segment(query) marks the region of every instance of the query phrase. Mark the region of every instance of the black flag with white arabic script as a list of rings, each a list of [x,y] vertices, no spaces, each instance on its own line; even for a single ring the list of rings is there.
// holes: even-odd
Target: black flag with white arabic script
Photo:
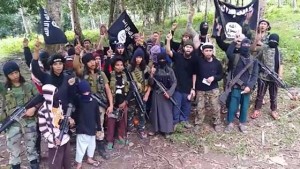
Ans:
[[[44,38],[45,44],[64,44],[68,42],[66,37],[64,33],[58,26],[50,17],[47,12],[44,8],[40,7],[40,13],[42,29],[42,33]]]
[[[243,7],[237,7],[231,4],[223,2],[219,0],[214,0],[216,10],[215,11],[215,19],[213,29],[213,36],[216,37],[217,35],[217,25],[220,24],[222,25],[222,29],[221,34],[222,39],[227,39],[231,40],[235,38],[236,33],[241,33],[245,34],[249,39],[252,36],[248,33],[257,29],[257,25],[259,14],[259,0],[252,0],[252,2],[247,5]]]
[[[108,31],[109,37],[111,44],[122,43],[126,45],[126,46],[129,44],[133,42],[133,35],[136,33],[138,33],[138,30],[130,18],[126,11],[124,11],[119,17],[111,26]]]

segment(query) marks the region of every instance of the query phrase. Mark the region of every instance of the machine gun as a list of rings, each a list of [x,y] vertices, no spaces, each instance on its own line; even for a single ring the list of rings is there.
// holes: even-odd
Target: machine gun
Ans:
[[[96,100],[99,106],[105,109],[107,109],[107,104],[97,93],[93,93],[91,96],[92,98]],[[122,116],[122,112],[117,108],[114,107],[113,110],[112,114],[117,120],[118,121],[120,120]]]
[[[245,71],[253,64],[255,60],[254,59],[244,67],[233,79],[231,79],[232,73],[233,72],[229,72],[228,76],[227,77],[227,82],[225,90],[219,97],[219,100],[222,105],[226,105],[226,102],[228,97],[231,92],[232,88],[235,84],[239,84],[241,87],[243,83],[240,79],[240,78]]]
[[[131,86],[133,90],[133,94],[137,104],[140,110],[143,114],[146,114],[146,106],[143,100],[142,99],[142,98],[137,87],[137,85],[135,81],[134,81],[132,76],[130,72],[126,69],[124,70],[127,75],[128,78],[129,76],[129,80],[131,84]]]
[[[23,106],[22,107],[18,107],[13,111],[11,115],[4,119],[2,123],[0,125],[0,133],[7,129],[8,128],[15,122],[19,122],[25,114],[26,110],[27,109],[32,107],[35,106],[37,99],[39,99],[41,98],[40,95],[36,95],[31,99]]]
[[[278,87],[282,88],[288,92],[288,95],[290,99],[291,99],[295,98],[293,96],[287,88],[288,88],[287,84],[282,80],[280,79],[278,74],[277,73],[273,71],[269,68],[259,61],[257,61],[261,69],[268,74],[268,75],[278,86]]]
[[[160,90],[164,93],[166,93],[167,90],[165,86],[161,83],[154,77],[151,78],[155,81],[155,82],[159,89]],[[173,99],[175,98],[170,97],[169,99],[172,103],[180,112],[180,113],[185,114],[183,112],[178,105],[178,103]]]
[[[67,112],[65,116],[64,114],[64,118],[61,120],[60,127],[60,133],[58,137],[58,140],[61,142],[63,138],[63,135],[68,133],[69,129],[69,117],[71,117],[71,114],[73,109],[73,105],[70,103],[69,102]],[[58,147],[57,145],[53,159],[52,164],[54,164],[54,160],[55,161],[58,149]],[[52,129],[53,135],[54,137],[53,127]],[[55,142],[55,137],[53,141]]]

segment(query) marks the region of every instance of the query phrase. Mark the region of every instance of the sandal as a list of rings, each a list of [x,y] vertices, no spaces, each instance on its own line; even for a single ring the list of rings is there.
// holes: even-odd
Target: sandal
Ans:
[[[254,119],[258,118],[261,114],[259,110],[255,110],[251,115],[250,117],[253,119]]]
[[[88,162],[87,160],[87,164],[92,165],[96,167],[97,167],[101,164],[100,163],[99,161]]]
[[[149,137],[150,136],[152,136],[156,135],[156,132],[148,132]]]
[[[113,143],[109,142],[106,147],[107,147],[107,150],[113,150]]]
[[[123,139],[118,139],[117,142],[118,144],[123,145],[129,145],[129,140],[126,140],[122,138]]]
[[[147,138],[147,134],[143,131],[139,131],[138,133],[140,138],[143,139]]]
[[[274,120],[278,120],[280,118],[279,114],[275,111],[273,111],[272,110],[271,115]]]

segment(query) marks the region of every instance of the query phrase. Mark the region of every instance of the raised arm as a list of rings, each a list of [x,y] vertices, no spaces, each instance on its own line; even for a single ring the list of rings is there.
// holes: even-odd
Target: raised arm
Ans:
[[[39,51],[41,47],[40,48],[41,44],[37,39],[35,46],[33,58],[31,63],[32,69],[33,70],[31,70],[34,76],[43,84],[45,84],[45,80],[47,76],[48,76],[50,75],[43,71],[42,71],[40,67],[38,62],[39,58]]]
[[[194,30],[193,25],[193,19],[194,13],[195,11],[193,7],[191,7],[191,9],[190,13],[188,17],[186,31],[187,29],[187,33],[188,32],[192,35],[193,39],[198,33]]]
[[[83,66],[81,62],[81,55],[80,57],[81,46],[79,45],[78,44],[75,48],[75,53],[76,53],[73,60],[73,68],[75,71],[77,76],[81,77],[82,76],[84,67]]]
[[[226,52],[230,45],[229,43],[225,43],[221,38],[222,25],[220,24],[217,25],[218,33],[217,31],[216,41],[219,47],[225,52]]]
[[[170,55],[168,56],[173,57],[173,52],[171,51],[171,47],[170,42],[173,37],[172,38],[171,30],[170,33],[167,35],[166,40],[167,41],[166,44],[166,51],[167,55]]]
[[[226,52],[226,54],[228,58],[229,61],[232,61],[234,58],[234,52],[236,44],[236,42],[232,42]]]

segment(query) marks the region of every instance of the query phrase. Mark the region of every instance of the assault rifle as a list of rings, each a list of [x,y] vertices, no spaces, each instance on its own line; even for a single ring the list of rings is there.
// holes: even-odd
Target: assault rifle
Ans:
[[[140,110],[143,114],[146,114],[146,106],[139,92],[137,85],[132,76],[130,72],[126,69],[124,69],[124,70],[127,75],[128,78],[129,76],[129,80],[131,84],[131,86],[133,90],[133,94],[137,104]]]
[[[108,107],[107,104],[97,93],[93,93],[91,96],[92,98],[96,100],[99,106],[105,109],[109,108]],[[118,121],[120,120],[122,116],[121,117],[121,113],[119,109],[114,107],[113,106],[113,111],[112,113],[117,120]]]
[[[155,82],[159,89],[160,90],[164,93],[167,91],[166,87],[161,83],[154,77],[151,78],[155,81]],[[180,112],[180,113],[185,114],[183,112],[178,105],[179,104],[175,101],[173,97],[169,97],[169,99],[172,103]]]
[[[7,129],[8,128],[15,122],[19,122],[25,114],[26,110],[27,109],[32,107],[36,105],[34,104],[37,104],[37,100],[41,98],[40,95],[36,95],[25,104],[25,105],[21,107],[17,107],[10,116],[6,117],[0,125],[0,133]]]
[[[263,71],[267,73],[270,78],[275,81],[275,82],[278,86],[278,87],[282,88],[288,92],[288,95],[290,99],[293,99],[293,96],[288,89],[288,87],[286,83],[282,80],[280,79],[278,74],[270,69],[262,63],[259,61],[257,61],[260,67]]]
[[[226,102],[228,97],[231,92],[232,88],[235,84],[238,84],[239,86],[243,86],[243,82],[240,79],[240,78],[245,71],[254,63],[255,59],[254,59],[244,67],[233,79],[231,79],[232,73],[233,72],[229,72],[227,76],[227,82],[225,90],[219,97],[219,100],[222,105],[226,105]]]
[[[64,118],[61,120],[60,127],[60,133],[58,137],[58,140],[61,142],[63,138],[64,134],[67,134],[69,130],[69,118],[71,117],[72,109],[73,111],[73,106],[70,102],[68,105],[67,111],[65,116],[64,114]],[[57,145],[53,159],[52,163],[53,165],[57,154],[58,148],[58,147]],[[53,141],[55,142],[55,137]],[[56,133],[52,133],[53,135]]]

